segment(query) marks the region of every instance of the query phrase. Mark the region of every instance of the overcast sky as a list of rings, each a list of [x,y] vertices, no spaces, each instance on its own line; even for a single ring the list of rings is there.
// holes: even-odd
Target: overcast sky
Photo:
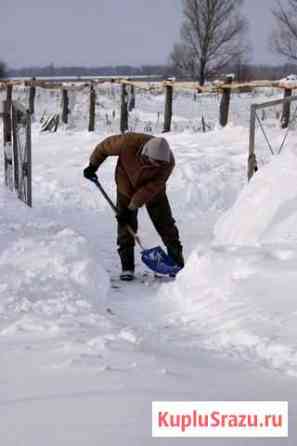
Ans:
[[[181,0],[0,0],[0,40],[1,44],[0,59],[4,60],[9,67],[56,64],[54,65],[78,65],[95,66],[125,64],[137,65],[166,63],[174,42],[178,40],[182,17]],[[251,41],[254,47],[253,62],[277,63],[279,59],[268,52],[267,40],[273,21],[270,11],[276,0],[246,0],[244,10],[246,15],[250,20]]]

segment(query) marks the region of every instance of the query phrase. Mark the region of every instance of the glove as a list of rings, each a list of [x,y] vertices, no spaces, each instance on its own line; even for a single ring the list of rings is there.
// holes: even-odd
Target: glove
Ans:
[[[124,226],[128,225],[132,227],[133,223],[134,212],[136,212],[127,208],[125,208],[123,209],[117,213],[116,218],[119,224],[119,225]]]
[[[90,165],[85,168],[83,172],[85,178],[89,180],[97,180],[96,170],[98,170],[95,167],[90,164]]]

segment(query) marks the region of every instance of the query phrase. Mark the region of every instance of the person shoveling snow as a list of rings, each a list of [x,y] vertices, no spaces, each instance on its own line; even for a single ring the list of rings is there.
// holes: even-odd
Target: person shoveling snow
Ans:
[[[118,223],[118,233],[117,244],[122,267],[122,272],[120,276],[121,280],[132,280],[134,276],[135,265],[134,252],[135,240],[140,243],[137,235],[137,215],[138,209],[145,205],[151,220],[167,249],[168,256],[160,247],[142,251],[142,260],[155,271],[167,274],[175,274],[184,267],[183,251],[179,236],[179,232],[174,220],[166,192],[166,183],[174,168],[175,164],[174,156],[166,139],[140,133],[128,133],[121,135],[116,135],[106,138],[96,146],[90,158],[89,164],[84,170],[84,176],[96,184],[114,209]],[[115,172],[115,177],[117,188],[117,206],[115,207],[106,195],[98,180],[96,173],[98,169],[108,156],[119,156]],[[156,268],[156,262],[162,267]]]

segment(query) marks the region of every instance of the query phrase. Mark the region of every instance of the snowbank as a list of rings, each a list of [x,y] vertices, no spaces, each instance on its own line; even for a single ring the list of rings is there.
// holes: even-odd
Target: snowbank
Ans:
[[[252,249],[248,250],[244,249],[214,249],[200,256],[198,250],[191,255],[185,269],[174,284],[163,286],[160,291],[160,298],[167,313],[166,325],[178,328],[187,334],[189,344],[194,344],[199,348],[204,348],[280,370],[288,374],[297,376],[297,329],[296,325],[297,307],[296,297],[297,279],[296,273],[297,263],[297,251],[285,249]]]
[[[234,206],[220,218],[214,229],[215,237],[215,244],[254,245],[263,242],[276,243],[297,241],[296,225],[297,223],[297,159],[296,154],[292,151],[287,151],[282,154],[274,158],[272,162],[262,168],[252,179],[240,194]]]
[[[89,312],[94,305],[99,307],[104,306],[109,286],[109,279],[107,274],[98,263],[90,249],[86,239],[67,225],[39,216],[37,211],[25,207],[13,197],[4,194],[8,201],[1,194],[1,200],[7,212],[0,216],[0,275],[1,279],[0,288],[0,335],[6,335],[18,332],[32,333],[37,332],[51,335],[63,330],[67,317]]]
[[[273,159],[271,163],[262,168],[245,187],[233,207],[225,213],[215,226],[215,241],[212,247],[205,252],[197,246],[188,260],[185,268],[179,275],[175,283],[161,288],[160,295],[169,324],[181,327],[187,333],[195,333],[199,346],[246,359],[281,370],[291,375],[297,376],[297,327],[296,323],[297,311],[296,291],[297,287],[297,231],[297,157],[292,149]]]

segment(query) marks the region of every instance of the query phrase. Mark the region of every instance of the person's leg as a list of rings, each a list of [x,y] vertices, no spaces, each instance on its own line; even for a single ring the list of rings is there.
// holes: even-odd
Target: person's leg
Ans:
[[[121,261],[122,271],[134,271],[135,267],[134,252],[135,241],[132,235],[128,231],[126,226],[123,226],[118,223],[117,234],[117,239],[118,251]],[[119,211],[128,207],[130,200],[129,198],[121,194],[117,190],[117,207]],[[131,223],[131,227],[135,233],[137,230],[137,210],[133,214],[133,219]]]
[[[182,245],[179,238],[179,233],[173,217],[169,202],[166,193],[162,191],[153,201],[153,202],[147,205],[147,210],[154,226],[161,238],[167,249],[168,255],[175,261],[178,266],[182,267],[184,266],[184,262]]]

